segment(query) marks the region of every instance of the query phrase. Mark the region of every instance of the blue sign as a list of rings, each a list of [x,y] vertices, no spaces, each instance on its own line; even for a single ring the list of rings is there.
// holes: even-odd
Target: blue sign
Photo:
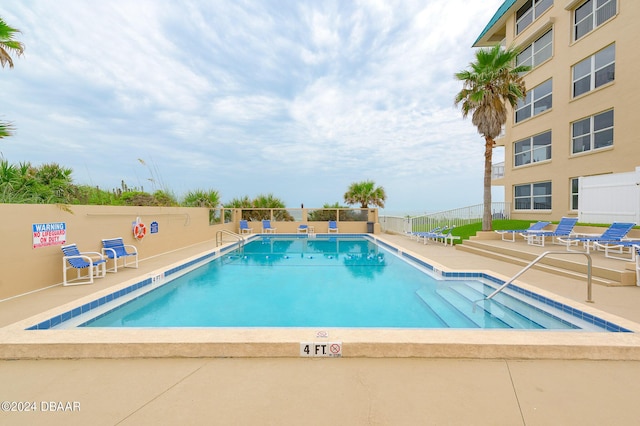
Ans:
[[[154,221],[155,222],[151,222],[150,227],[150,234],[154,234],[158,233],[159,227],[158,222]]]

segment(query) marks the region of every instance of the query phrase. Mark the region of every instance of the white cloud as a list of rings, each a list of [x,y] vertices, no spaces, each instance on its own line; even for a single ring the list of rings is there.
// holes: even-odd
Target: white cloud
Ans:
[[[270,192],[294,205],[303,197],[307,207],[340,200],[350,182],[371,178],[387,189],[389,209],[434,210],[415,194],[434,194],[443,209],[481,201],[483,144],[472,125],[453,106],[453,97],[460,88],[452,73],[466,67],[474,55],[470,46],[502,1],[469,2],[465,0],[342,1],[192,1],[113,0],[108,2],[4,0],[0,16],[23,32],[19,37],[28,48],[13,70],[2,70],[3,119],[15,122],[17,136],[3,140],[0,150],[8,161],[57,162],[73,168],[76,181],[112,188],[122,181],[144,182],[137,158],[151,159],[164,181],[178,193],[197,188],[218,188],[225,200],[244,195]]]

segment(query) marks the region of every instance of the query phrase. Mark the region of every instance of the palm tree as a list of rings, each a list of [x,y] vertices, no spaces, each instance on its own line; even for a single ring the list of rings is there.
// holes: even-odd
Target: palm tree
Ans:
[[[0,121],[0,139],[11,136],[13,134],[12,131],[13,129],[11,123],[5,122]]]
[[[24,51],[24,44],[13,39],[14,35],[20,31],[7,25],[1,17],[0,19],[0,64],[3,68],[8,64],[9,68],[13,68],[13,62],[10,53],[14,53],[18,56],[22,55]],[[0,139],[11,136],[13,128],[11,123],[0,121]]]
[[[13,28],[6,24],[2,18],[0,18],[0,64],[4,68],[8,63],[9,68],[13,68],[13,61],[10,54],[11,52],[17,56],[23,55],[24,50],[24,44],[18,41],[14,40],[14,34],[21,32],[17,29]]]
[[[476,127],[485,140],[484,187],[484,208],[482,224],[482,231],[492,231],[491,194],[491,181],[492,151],[495,141],[507,119],[507,104],[514,108],[517,104],[518,100],[526,97],[526,87],[520,74],[530,70],[529,66],[516,66],[515,62],[519,51],[515,48],[504,49],[499,45],[486,49],[479,49],[476,53],[476,61],[470,64],[470,69],[464,70],[455,74],[455,78],[463,82],[463,89],[455,96],[455,105],[461,104],[463,119],[472,113],[472,122]]]
[[[383,208],[386,199],[386,195],[383,187],[376,187],[374,181],[368,180],[369,181],[356,182],[352,183],[344,195],[345,202],[350,205],[356,204],[360,204],[361,208],[367,208],[371,204]]]
[[[220,203],[220,196],[218,191],[211,189],[207,191],[199,189],[188,192],[184,198],[183,205],[191,207],[199,207],[216,208]]]

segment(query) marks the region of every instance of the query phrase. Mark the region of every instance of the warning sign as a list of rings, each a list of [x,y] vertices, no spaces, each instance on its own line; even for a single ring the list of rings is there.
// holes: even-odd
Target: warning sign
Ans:
[[[300,342],[300,357],[342,357],[342,342],[323,342],[319,343],[307,342]]]
[[[32,224],[33,248],[37,248],[56,245],[63,245],[66,241],[66,223],[62,222],[54,223]]]

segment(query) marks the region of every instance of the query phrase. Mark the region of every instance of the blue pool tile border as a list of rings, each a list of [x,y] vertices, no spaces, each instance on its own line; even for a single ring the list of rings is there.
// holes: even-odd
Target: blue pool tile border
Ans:
[[[76,317],[126,295],[134,291],[149,285],[153,283],[152,278],[147,278],[143,280],[110,294],[53,317],[28,328],[25,330],[43,330],[50,329],[66,321]],[[214,251],[178,266],[170,269],[164,272],[164,278],[172,275],[203,261],[210,259],[218,255],[229,251],[235,249],[238,244],[236,243],[218,251]]]
[[[505,281],[481,272],[455,272],[439,271],[432,265],[380,240],[374,238],[368,234],[357,234],[316,234],[314,238],[319,239],[331,239],[349,237],[363,237],[378,244],[391,252],[409,260],[430,271],[437,272],[444,278],[455,278],[484,279],[501,286]],[[130,293],[151,284],[153,280],[148,278],[132,285],[41,322],[26,329],[27,330],[43,330],[50,329],[62,323]],[[604,329],[610,332],[616,332],[633,333],[633,331],[580,310],[512,284],[508,284],[507,288],[544,304],[560,310],[567,314]],[[196,264],[235,249],[240,245],[236,243],[207,254],[163,272],[165,277],[172,275]],[[309,238],[307,234],[253,234],[258,236],[270,238],[286,237]],[[559,319],[567,324],[573,325],[566,321]]]

